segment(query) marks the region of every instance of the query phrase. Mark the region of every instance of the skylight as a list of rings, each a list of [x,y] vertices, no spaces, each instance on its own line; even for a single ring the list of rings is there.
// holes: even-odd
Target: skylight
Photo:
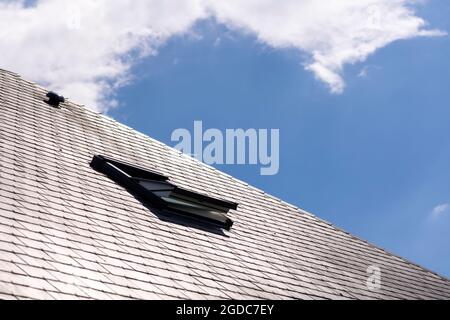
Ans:
[[[230,209],[237,209],[237,204],[232,202],[217,199],[187,190],[179,187],[169,182],[167,177],[144,168],[119,161],[103,156],[95,155],[91,162],[91,167],[97,171],[104,174],[117,183],[128,190],[134,195],[144,199],[148,204],[157,209],[171,213],[178,214],[223,228],[229,230],[234,222],[226,216]]]

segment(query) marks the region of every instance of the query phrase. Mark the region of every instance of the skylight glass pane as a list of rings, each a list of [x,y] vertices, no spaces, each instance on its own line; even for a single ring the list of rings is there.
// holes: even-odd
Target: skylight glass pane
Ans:
[[[160,197],[167,197],[171,194],[175,187],[167,183],[159,181],[148,180],[140,179],[136,179],[139,183],[142,186],[156,195]]]

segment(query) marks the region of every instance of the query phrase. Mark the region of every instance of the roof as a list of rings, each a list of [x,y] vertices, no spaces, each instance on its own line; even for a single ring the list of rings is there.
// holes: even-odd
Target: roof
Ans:
[[[58,110],[42,101],[48,91],[10,72],[0,69],[0,298],[62,299],[67,298],[119,299],[124,298],[147,299],[258,299],[450,299],[450,280],[376,247],[345,232],[311,214],[208,166],[105,116],[66,100]],[[210,197],[238,203],[238,208],[227,213],[234,223],[230,231],[215,232],[181,221],[163,219],[121,187],[104,175],[92,169],[89,164],[94,154],[101,154],[129,163],[134,163],[165,176],[178,186]],[[378,266],[381,272],[381,288],[374,290],[367,286],[369,266]]]

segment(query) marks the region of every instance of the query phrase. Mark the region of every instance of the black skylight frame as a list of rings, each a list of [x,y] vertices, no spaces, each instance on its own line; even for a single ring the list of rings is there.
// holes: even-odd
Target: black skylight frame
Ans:
[[[179,214],[200,222],[204,222],[228,230],[232,229],[233,221],[225,215],[230,209],[236,210],[238,206],[236,203],[217,199],[183,189],[169,182],[169,178],[165,176],[137,165],[133,165],[104,156],[99,155],[95,155],[90,164],[93,169],[104,174],[136,196],[142,199],[152,207],[161,211]],[[155,185],[159,185],[164,188],[163,193],[170,193],[169,198],[157,195],[162,190],[150,190],[143,186],[146,184]],[[196,207],[201,208],[196,212]],[[174,201],[179,204],[173,204]],[[207,212],[202,208],[206,208]]]

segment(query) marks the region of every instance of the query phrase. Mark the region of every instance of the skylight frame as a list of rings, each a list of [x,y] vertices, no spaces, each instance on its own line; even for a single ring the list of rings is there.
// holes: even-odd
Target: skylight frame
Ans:
[[[233,202],[214,198],[188,190],[179,187],[170,182],[168,177],[142,167],[96,154],[91,161],[91,167],[95,170],[104,174],[121,186],[125,188],[132,194],[141,198],[152,207],[167,213],[174,213],[228,230],[232,228],[233,222],[226,214],[230,210],[236,210],[239,205]],[[146,181],[156,186],[159,184],[168,190],[150,190],[143,185]],[[159,191],[167,191],[169,199],[165,200],[163,196],[158,196],[156,192],[163,193]],[[174,199],[180,200],[185,203],[185,207],[179,203],[174,205]],[[192,209],[192,205],[200,209],[196,212]]]

